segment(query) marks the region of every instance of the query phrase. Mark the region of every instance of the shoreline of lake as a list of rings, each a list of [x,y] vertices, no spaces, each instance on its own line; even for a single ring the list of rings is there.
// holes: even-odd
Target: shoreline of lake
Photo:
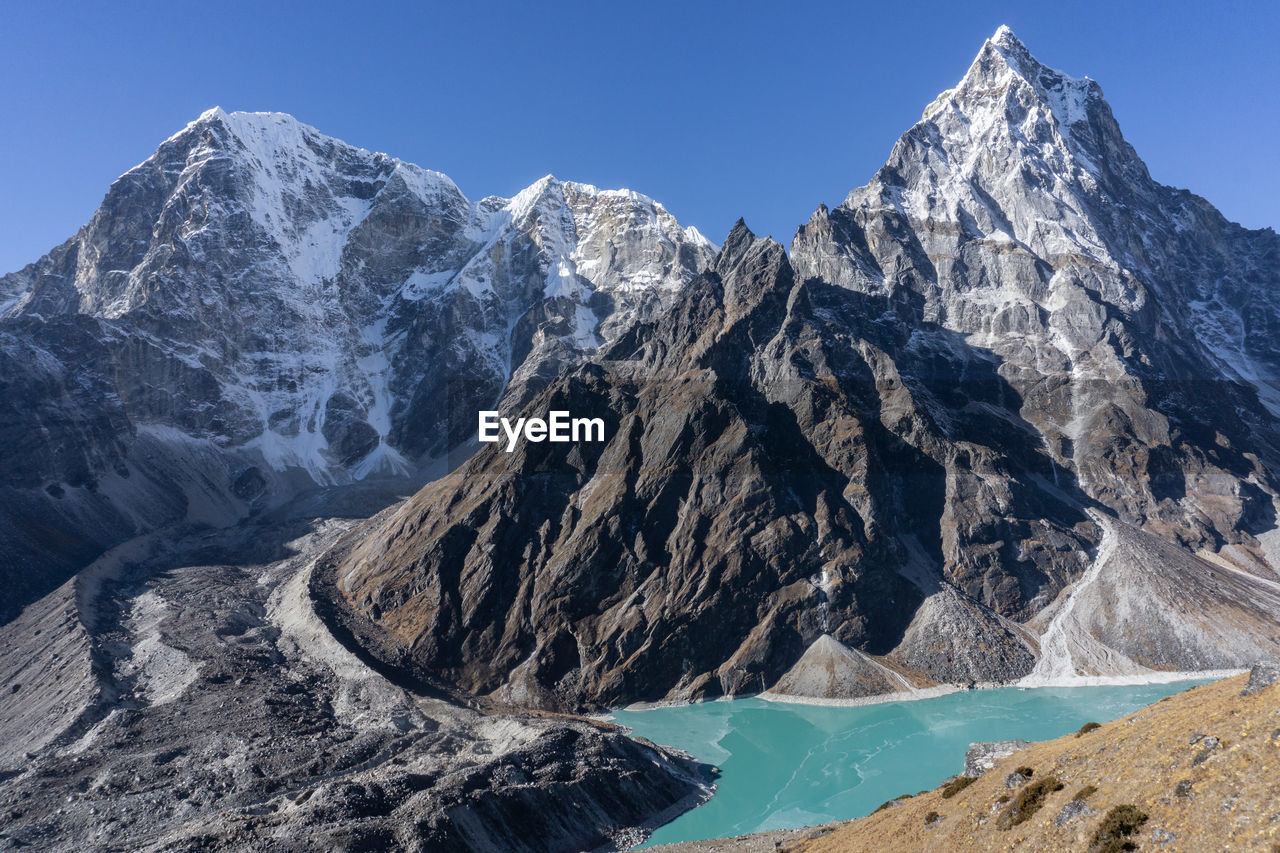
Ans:
[[[754,694],[740,694],[693,700],[664,700],[634,703],[591,717],[612,722],[616,712],[636,712],[685,707],[714,703],[753,699],[784,704],[808,705],[818,707],[861,707],[898,702],[920,701],[937,698],[955,693],[1014,688],[1026,690],[1058,688],[1120,687],[1171,684],[1195,681],[1214,681],[1246,673],[1248,668],[1193,671],[1156,671],[1123,675],[1095,676],[1076,676],[1069,678],[1030,682],[1026,678],[1012,682],[984,682],[971,685],[943,684],[932,687],[852,698],[830,698],[799,696],[768,691]]]
[[[644,846],[721,838],[864,817],[893,795],[931,789],[948,776],[962,771],[965,751],[972,742],[1007,740],[1045,741],[1076,731],[1086,723],[1114,720],[1198,683],[1214,680],[1215,672],[1148,674],[1126,677],[1127,683],[1045,685],[1051,689],[1002,685],[988,689],[952,690],[930,698],[913,693],[910,701],[843,704],[775,701],[759,696],[614,711],[613,720],[636,736],[679,750],[717,769],[716,794],[703,805],[655,831]]]

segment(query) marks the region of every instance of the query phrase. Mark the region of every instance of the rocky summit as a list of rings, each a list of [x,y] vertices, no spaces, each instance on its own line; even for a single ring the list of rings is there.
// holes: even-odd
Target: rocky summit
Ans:
[[[473,203],[444,175],[344,144],[284,114],[206,112],[114,183],[93,219],[73,238],[20,272],[0,278],[0,559],[6,616],[114,543],[169,523],[191,521],[225,524],[317,484],[340,484],[375,476],[429,477],[451,467],[450,452],[475,438],[475,411],[507,395],[528,394],[670,298],[713,256],[713,245],[645,195],[544,178],[510,199],[491,197]]]
[[[469,202],[445,175],[347,145],[283,115],[214,111],[200,117],[113,184],[96,216],[71,240],[0,283],[0,811],[0,849],[551,851],[629,847],[654,825],[710,796],[709,769],[678,753],[634,741],[615,725],[478,702],[381,669],[312,593],[313,568],[342,532],[407,495],[470,451],[477,410],[536,394],[555,376],[670,303],[715,252],[711,244],[644,195],[545,178],[512,197]]]
[[[834,211],[821,206],[786,251],[737,224],[713,263],[664,314],[634,326],[530,400],[526,415],[560,408],[607,422],[606,444],[528,444],[507,455],[489,447],[360,534],[331,574],[331,589],[368,645],[396,667],[477,693],[542,707],[574,708],[788,690],[846,697],[976,682],[1050,683],[1082,677],[1235,668],[1280,655],[1280,541],[1277,537],[1277,296],[1280,292],[1280,238],[1229,223],[1203,199],[1156,183],[1122,135],[1097,83],[1047,69],[1004,27],[986,43],[959,84],[941,95],[894,147],[888,163]]]

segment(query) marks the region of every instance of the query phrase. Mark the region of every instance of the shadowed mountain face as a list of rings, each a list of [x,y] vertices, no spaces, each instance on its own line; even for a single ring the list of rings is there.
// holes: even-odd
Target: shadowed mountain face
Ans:
[[[939,97],[896,145],[887,166],[836,210],[821,208],[795,238],[791,257],[738,224],[715,262],[666,313],[632,329],[528,402],[521,415],[560,409],[607,422],[605,443],[490,446],[366,532],[337,571],[334,588],[369,645],[390,663],[478,692],[545,707],[600,707],[641,699],[704,697],[813,682],[796,663],[847,657],[830,640],[905,676],[908,689],[926,684],[1237,666],[1280,653],[1280,586],[1276,569],[1277,327],[1280,240],[1228,223],[1203,199],[1156,184],[1122,136],[1096,84],[1046,69],[1004,28],[987,43],[960,84]]]
[[[338,587],[356,607],[405,644],[413,666],[475,691],[540,703],[576,705],[760,691],[770,687],[821,634],[877,655],[896,648],[926,595],[938,591],[945,549],[958,556],[951,578],[981,603],[971,607],[985,645],[1012,661],[1029,661],[1021,636],[996,610],[1019,616],[1039,590],[1078,575],[1097,528],[1067,491],[1036,490],[1013,477],[1032,477],[1044,460],[1029,427],[1000,412],[1018,401],[991,361],[938,327],[879,322],[882,303],[820,281],[797,282],[782,248],[737,226],[712,270],[692,283],[675,310],[603,352],[599,361],[554,384],[531,407],[605,418],[609,440],[602,444],[524,443],[509,455],[494,445],[416,496],[354,551]],[[972,414],[940,427],[920,397],[959,403],[973,395]],[[945,348],[965,361],[937,358],[935,348]],[[984,485],[999,478],[1000,494]],[[922,350],[918,334],[935,344]]]
[[[207,112],[114,183],[94,217],[76,236],[27,268],[0,279],[0,545],[1,619],[112,543],[177,520],[228,523],[263,505],[277,504],[302,487],[449,470],[451,450],[473,437],[475,410],[491,406],[504,392],[527,395],[672,297],[714,254],[713,246],[646,196],[544,178],[509,200],[491,197],[472,204],[446,176],[329,138],[285,115]]]
[[[1202,198],[1155,183],[1122,135],[1096,82],[1067,77],[1038,63],[1004,27],[984,47],[959,86],[942,94],[895,146],[886,166],[834,211],[820,209],[797,236],[792,253],[799,277],[817,277],[889,302],[911,303],[921,321],[938,323],[998,359],[1000,373],[1023,399],[1019,412],[1038,432],[1053,470],[1130,523],[1143,525],[1194,548],[1216,548],[1274,528],[1274,479],[1258,461],[1275,460],[1280,348],[1275,347],[1280,291],[1280,240],[1272,230],[1249,231],[1227,221]]]

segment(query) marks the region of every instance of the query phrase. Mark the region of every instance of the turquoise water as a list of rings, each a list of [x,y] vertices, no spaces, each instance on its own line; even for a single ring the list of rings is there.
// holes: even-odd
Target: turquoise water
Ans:
[[[810,706],[745,699],[648,710],[614,712],[616,721],[652,741],[681,749],[720,769],[717,794],[707,803],[657,830],[645,845],[730,836],[772,829],[799,827],[864,816],[890,797],[936,787],[943,779],[962,770],[964,755],[970,742],[1014,739],[1045,740],[1073,732],[1087,721],[1107,722],[1193,685],[1185,682],[1177,684],[1107,687],[974,690],[924,700],[857,707]]]

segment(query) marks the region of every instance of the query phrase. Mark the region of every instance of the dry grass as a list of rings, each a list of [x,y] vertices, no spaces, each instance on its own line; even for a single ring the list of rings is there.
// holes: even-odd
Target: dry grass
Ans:
[[[1062,789],[1064,785],[1052,775],[1025,785],[1020,789],[1010,805],[1000,815],[996,825],[1001,829],[1008,830],[1029,820],[1041,809],[1049,795]]]
[[[1053,851],[1119,850],[1129,843],[1148,850],[1218,850],[1271,852],[1280,841],[1280,683],[1246,698],[1239,695],[1248,677],[1240,676],[1185,691],[1079,737],[1073,734],[1017,752],[970,785],[944,799],[942,790],[928,792],[789,849],[795,853],[857,853],[861,851],[965,851],[988,850]],[[1044,791],[1030,817],[1004,831],[998,828],[999,818],[1016,804],[999,801],[1010,794],[1003,781],[1017,766],[1034,767],[1041,778],[1021,788],[1013,800],[1037,783],[1061,789]],[[1059,827],[1054,819],[1072,799],[1087,800],[1090,809]],[[1205,736],[1217,738],[1217,745],[1207,749]],[[926,825],[926,815],[938,815]]]

